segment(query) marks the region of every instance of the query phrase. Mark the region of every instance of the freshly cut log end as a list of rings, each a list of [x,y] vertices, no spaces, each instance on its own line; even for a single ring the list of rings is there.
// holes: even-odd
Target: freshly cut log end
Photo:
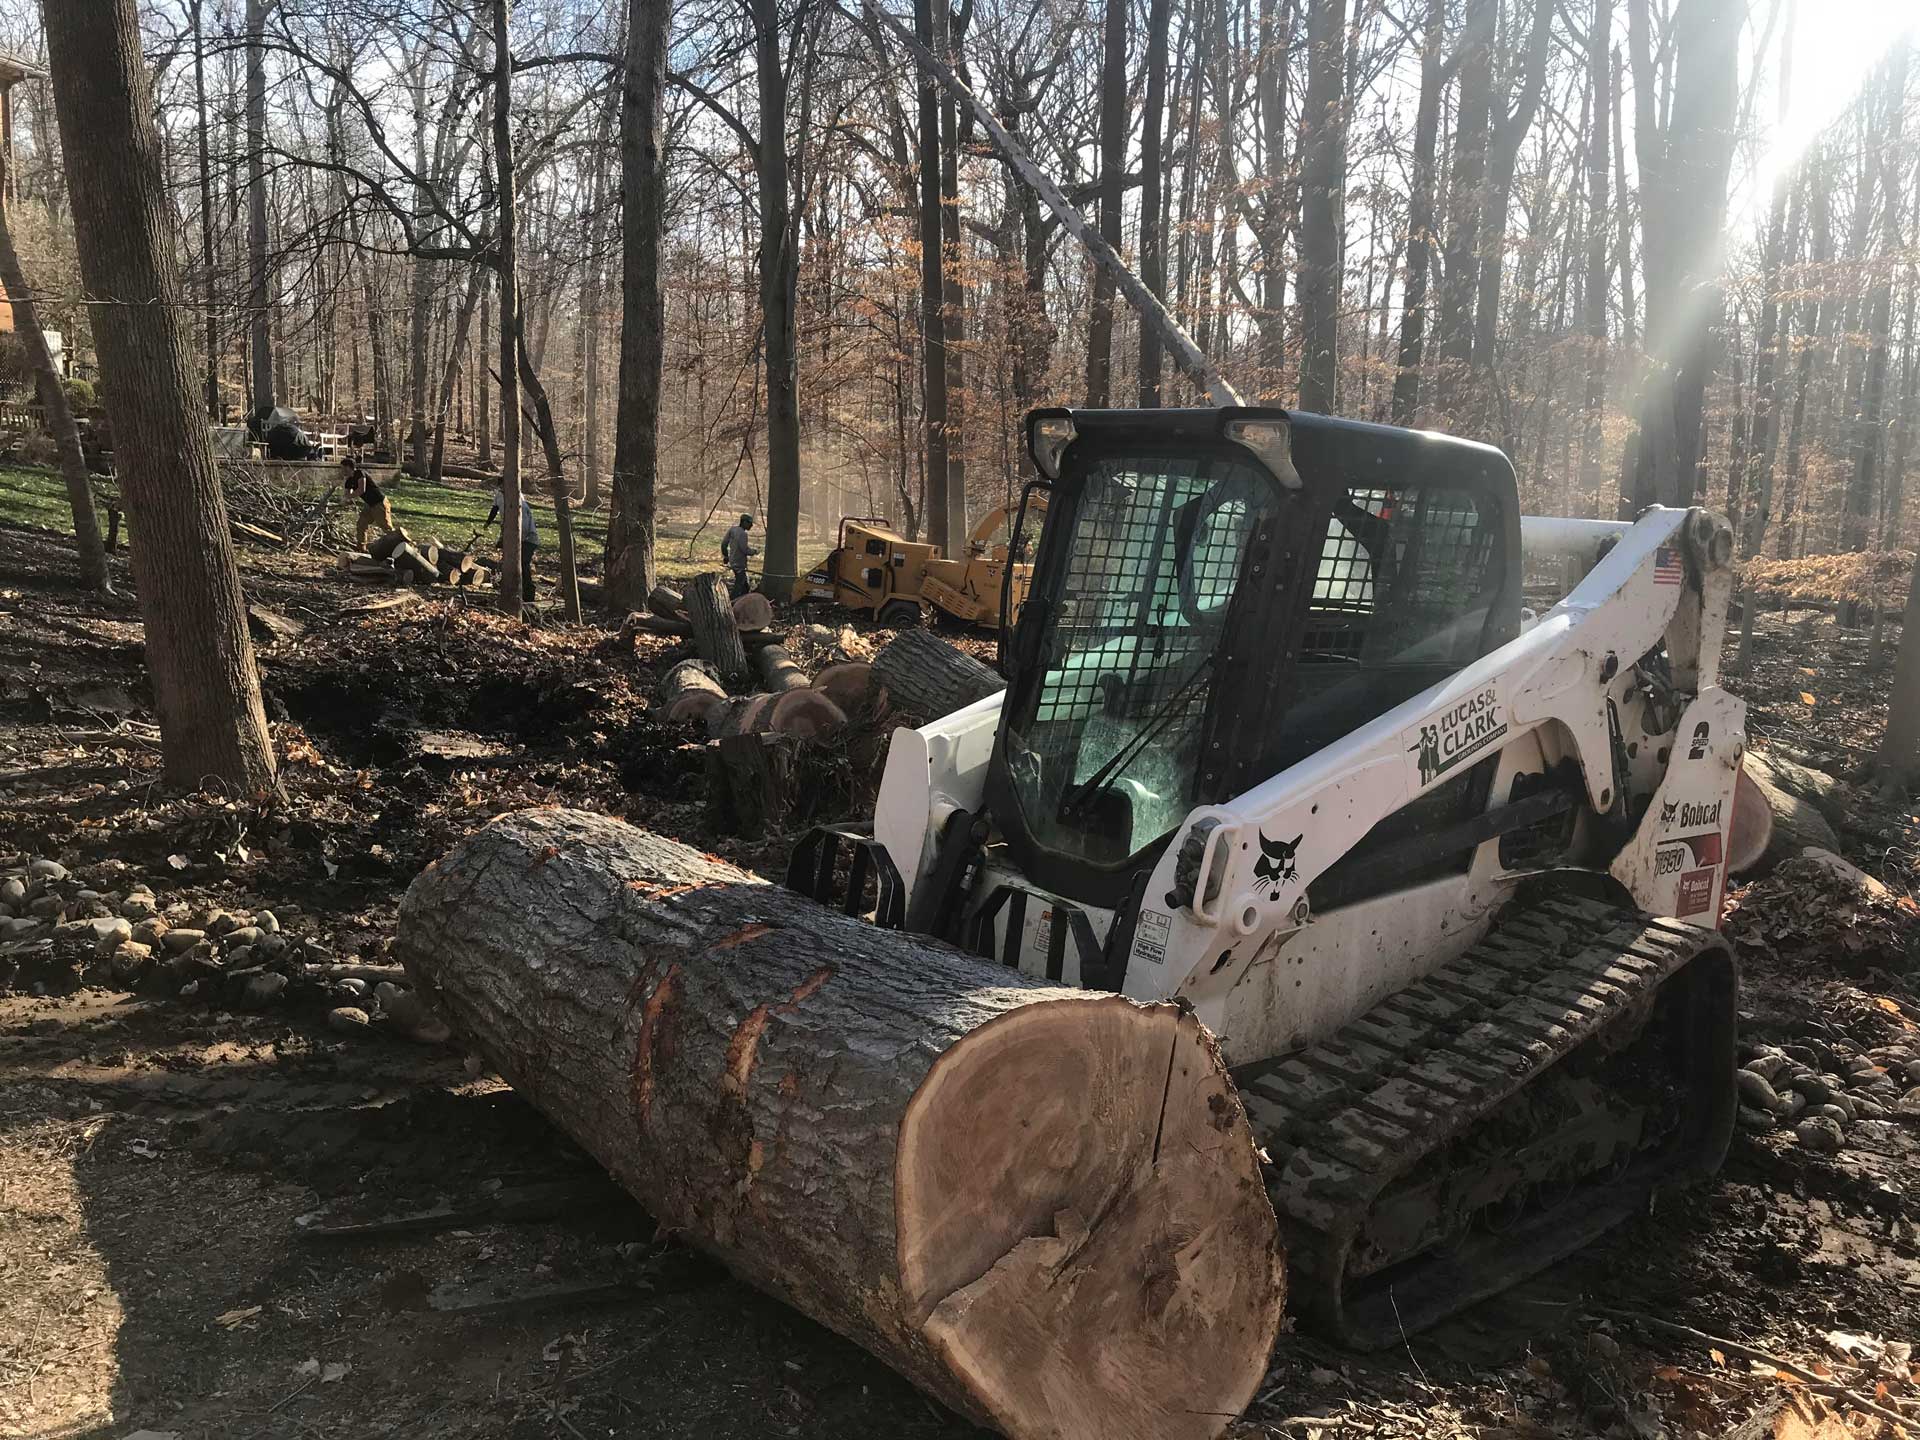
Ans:
[[[802,689],[792,691],[774,698],[770,708],[768,728],[778,733],[790,735],[800,739],[817,739],[833,732],[845,725],[847,716],[831,699],[814,690]]]
[[[766,596],[757,592],[750,592],[731,601],[731,606],[737,628],[743,631],[764,631],[772,625],[773,611],[771,603]]]
[[[997,672],[925,630],[905,630],[881,650],[873,662],[871,679],[894,708],[929,720],[943,717],[1004,689],[1006,681]]]
[[[870,690],[872,666],[863,662],[844,662],[823,668],[814,679],[813,688],[831,700],[845,712],[851,713],[866,702]]]
[[[703,660],[693,658],[676,663],[661,678],[656,689],[656,698],[659,703],[669,706],[684,695],[695,692],[702,693],[716,699],[725,699],[726,692],[713,668]]]
[[[684,693],[666,706],[665,717],[671,723],[679,724],[692,723],[710,726],[713,713],[727,703],[724,698],[708,692],[695,690]]]
[[[648,597],[648,608],[657,616],[672,619],[684,619],[684,601],[681,592],[663,583],[654,586]]]
[[[934,942],[861,924],[677,844],[596,815],[541,809],[507,816],[476,833],[417,879],[402,904],[397,950],[427,999],[536,1106],[607,1166],[655,1215],[745,1278],[864,1346],[949,1406],[1021,1440],[1217,1436],[1254,1395],[1280,1321],[1284,1270],[1250,1129],[1211,1039],[1188,1012],[1048,985]]]
[[[713,738],[764,733],[772,727],[774,696],[763,694],[727,699],[715,704],[706,714],[709,735]]]

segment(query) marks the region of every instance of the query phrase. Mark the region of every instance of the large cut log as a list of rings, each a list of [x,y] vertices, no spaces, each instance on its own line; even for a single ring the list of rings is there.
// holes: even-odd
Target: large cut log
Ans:
[[[683,594],[687,622],[691,627],[695,646],[701,657],[712,663],[722,679],[730,683],[743,681],[750,675],[745,653],[734,619],[726,583],[718,573],[707,573],[689,582]]]
[[[750,592],[733,600],[731,604],[737,628],[742,631],[764,631],[771,626],[773,619],[772,605],[765,595],[758,592]]]
[[[478,832],[415,880],[401,906],[397,951],[427,1000],[532,1103],[600,1161],[660,1222],[716,1256],[736,1274],[847,1336],[964,1415],[1020,1438],[1216,1437],[1256,1393],[1280,1321],[1284,1269],[1248,1123],[1212,1038],[1189,1012],[1045,984],[931,941],[863,925],[687,848],[594,814],[541,809],[509,815]]]
[[[837,730],[846,723],[846,714],[827,696],[811,689],[799,689],[774,697],[769,708],[769,729],[801,739],[815,739]]]
[[[871,682],[872,665],[862,662],[844,662],[824,667],[814,678],[813,688],[828,697],[845,712],[851,713],[867,700]]]
[[[1006,688],[1004,678],[982,663],[925,630],[905,630],[881,650],[872,663],[872,679],[894,708],[931,720],[944,716]]]
[[[648,606],[653,613],[664,618],[675,619],[684,619],[684,600],[681,592],[664,583],[655,584],[648,597]]]
[[[752,663],[766,689],[776,693],[807,688],[809,684],[808,676],[793,660],[784,646],[771,645],[757,648],[751,655]]]
[[[705,715],[709,735],[713,738],[763,733],[771,728],[775,696],[761,693],[748,696],[732,698],[714,706]]]
[[[701,693],[718,700],[726,699],[726,691],[711,666],[702,660],[695,658],[680,662],[667,671],[658,683],[655,694],[656,702],[663,706],[670,706],[677,700],[690,693]]]
[[[686,638],[691,636],[691,627],[686,620],[670,618],[642,612],[630,612],[617,635],[617,643],[630,646],[637,635],[644,634],[675,638]]]
[[[1829,776],[1759,750],[1749,749],[1743,759],[1742,781],[1735,797],[1735,821],[1741,820],[1743,792],[1750,786],[1770,811],[1770,828],[1760,859],[1744,869],[1768,869],[1783,860],[1811,849],[1837,851],[1841,844],[1819,801],[1840,790],[1840,784]]]

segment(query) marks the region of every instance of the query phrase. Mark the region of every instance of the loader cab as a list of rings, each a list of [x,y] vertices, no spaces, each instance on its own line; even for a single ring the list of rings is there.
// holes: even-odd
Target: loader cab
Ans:
[[[1519,532],[1515,475],[1499,450],[1443,436],[1267,408],[1034,412],[1027,433],[1049,511],[1028,595],[1005,647],[1009,683],[987,781],[987,803],[1015,864],[1036,886],[1086,904],[1115,907],[1196,804],[1223,802],[1316,752],[1518,634],[1520,610]],[[1451,804],[1473,803],[1457,786]]]

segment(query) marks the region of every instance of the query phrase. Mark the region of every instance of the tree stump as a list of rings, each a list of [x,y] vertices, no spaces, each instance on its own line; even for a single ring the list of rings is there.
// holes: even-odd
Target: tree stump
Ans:
[[[666,1225],[712,1253],[737,1275],[855,1341],[960,1413],[1023,1440],[1216,1437],[1256,1393],[1280,1320],[1284,1268],[1249,1126],[1211,1035],[1180,1008],[1054,987],[931,941],[867,926],[672,842],[595,814],[542,809],[505,816],[472,836],[415,880],[402,904],[396,949],[425,998],[530,1101],[601,1162]]]
[[[882,649],[873,662],[871,677],[895,708],[932,721],[1005,689],[1005,680],[998,673],[925,630],[905,630]]]
[[[720,574],[709,572],[688,583],[683,595],[687,622],[691,626],[694,643],[701,657],[711,662],[724,682],[735,683],[746,680],[750,674],[746,657],[734,619],[726,583]]]
[[[708,733],[712,738],[763,733],[771,728],[774,697],[763,692],[753,695],[727,699],[715,705],[706,714]]]
[[[648,597],[648,607],[657,616],[670,619],[684,619],[684,601],[681,592],[663,582],[654,586]]]
[[[756,649],[750,658],[766,690],[776,693],[808,688],[809,680],[805,672],[793,660],[784,646],[772,645]]]

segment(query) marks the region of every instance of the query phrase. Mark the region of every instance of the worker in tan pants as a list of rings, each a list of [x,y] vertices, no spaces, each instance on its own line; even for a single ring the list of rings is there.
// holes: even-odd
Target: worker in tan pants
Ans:
[[[363,551],[367,548],[367,536],[370,529],[376,529],[381,533],[391,533],[395,528],[389,500],[367,472],[359,467],[351,456],[342,458],[343,489],[362,503],[357,522],[355,549]]]

